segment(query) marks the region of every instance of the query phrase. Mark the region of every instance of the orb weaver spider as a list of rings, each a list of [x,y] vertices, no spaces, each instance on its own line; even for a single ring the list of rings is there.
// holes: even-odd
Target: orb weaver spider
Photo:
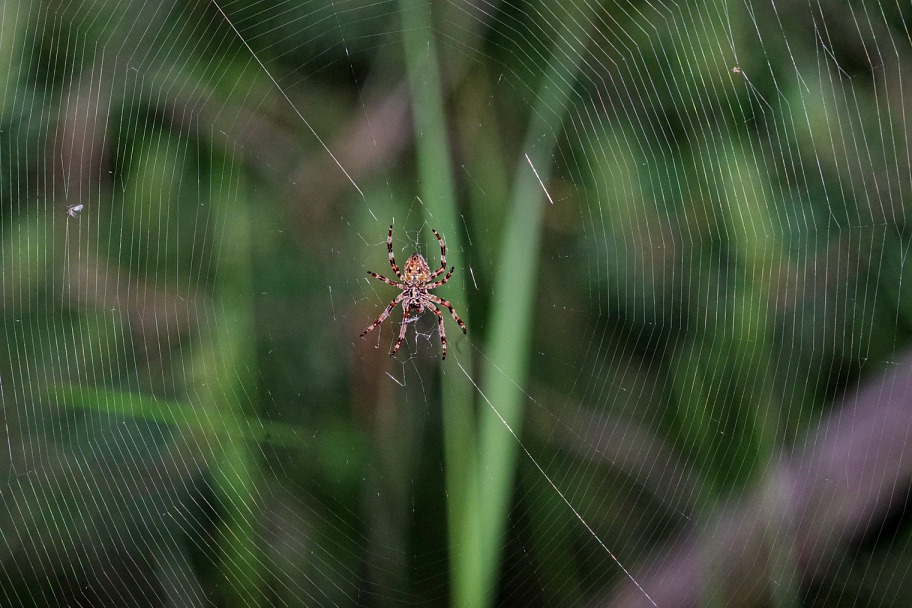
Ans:
[[[453,274],[455,267],[451,267],[449,271],[441,280],[432,281],[446,271],[446,247],[438,231],[432,230],[441,247],[441,267],[432,273],[426,259],[417,252],[408,257],[403,273],[398,267],[395,260],[392,243],[393,226],[391,225],[388,233],[387,244],[390,266],[401,282],[394,281],[371,271],[367,273],[379,280],[402,290],[389,304],[381,315],[360,334],[362,338],[388,318],[395,307],[401,303],[404,311],[397,342],[389,354],[393,356],[400,348],[404,340],[411,309],[417,309],[419,316],[427,308],[436,315],[438,322],[438,330],[442,345],[442,359],[446,359],[447,341],[444,326],[444,317],[435,304],[446,307],[465,335],[467,329],[465,324],[458,316],[450,302],[428,292],[445,284]]]

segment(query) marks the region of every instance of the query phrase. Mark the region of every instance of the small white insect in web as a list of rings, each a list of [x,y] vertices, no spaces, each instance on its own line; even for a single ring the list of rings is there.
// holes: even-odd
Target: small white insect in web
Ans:
[[[84,210],[84,204],[76,204],[68,207],[66,213],[69,217],[74,218],[78,218],[79,214]]]

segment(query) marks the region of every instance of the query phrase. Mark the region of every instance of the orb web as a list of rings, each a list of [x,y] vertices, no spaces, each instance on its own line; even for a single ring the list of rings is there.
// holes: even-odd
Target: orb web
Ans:
[[[910,377],[906,208],[912,186],[908,115],[911,11],[900,3],[437,2],[79,1],[18,0],[0,6],[0,287],[5,343],[0,368],[5,454],[0,491],[0,599],[12,606],[224,606],[405,605],[504,606],[901,605],[909,595]],[[365,272],[391,277],[385,240],[391,223],[399,266],[416,251],[437,269],[441,234],[454,275],[433,293],[450,301],[469,328],[465,337],[444,309],[448,357],[442,361],[437,317],[411,310],[402,347],[392,358],[403,309],[359,339],[397,292]]]

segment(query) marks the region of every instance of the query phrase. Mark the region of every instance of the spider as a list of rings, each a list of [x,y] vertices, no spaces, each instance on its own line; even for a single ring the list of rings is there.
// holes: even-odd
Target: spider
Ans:
[[[435,304],[446,307],[463,332],[466,333],[467,328],[448,301],[428,292],[448,282],[456,267],[452,267],[441,280],[432,281],[446,271],[446,247],[437,230],[432,230],[441,247],[441,267],[432,273],[424,257],[418,253],[412,254],[406,262],[404,272],[400,271],[395,260],[392,243],[393,225],[389,229],[387,241],[390,265],[401,282],[394,281],[370,271],[367,273],[375,278],[402,290],[389,304],[381,315],[360,334],[362,338],[388,318],[393,309],[401,302],[404,313],[397,342],[390,352],[391,356],[395,355],[403,342],[409,320],[410,309],[417,309],[419,316],[427,308],[437,316],[439,333],[442,344],[442,359],[446,359],[447,343],[444,326],[444,317]]]

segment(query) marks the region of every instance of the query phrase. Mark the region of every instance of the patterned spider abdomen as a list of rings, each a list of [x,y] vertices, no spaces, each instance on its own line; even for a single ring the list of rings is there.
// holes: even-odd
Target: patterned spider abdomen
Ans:
[[[404,275],[405,281],[410,284],[422,284],[427,281],[431,273],[429,266],[421,254],[415,253],[410,256],[405,264]]]

